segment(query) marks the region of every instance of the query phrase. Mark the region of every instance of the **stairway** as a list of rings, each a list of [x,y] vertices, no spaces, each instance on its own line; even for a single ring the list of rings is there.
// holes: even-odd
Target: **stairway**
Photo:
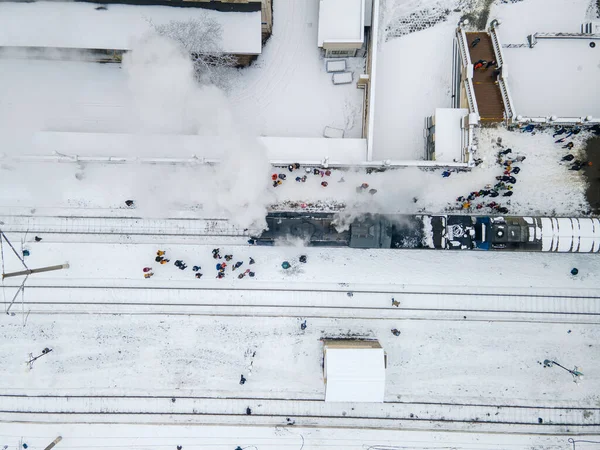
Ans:
[[[504,106],[500,89],[496,81],[496,77],[494,74],[495,67],[489,67],[491,68],[474,70],[473,81],[475,98],[478,108],[481,121],[489,123],[495,123],[503,121],[504,117]],[[491,38],[487,32],[471,32],[466,34],[470,57],[473,64],[480,60],[491,61],[496,60]],[[478,38],[480,39],[479,43],[473,48],[471,43]]]

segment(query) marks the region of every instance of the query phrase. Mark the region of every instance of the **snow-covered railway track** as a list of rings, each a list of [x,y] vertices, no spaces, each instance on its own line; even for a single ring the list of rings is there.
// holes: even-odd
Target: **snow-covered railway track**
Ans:
[[[464,429],[490,431],[502,429],[502,425],[509,425],[512,432],[526,432],[546,433],[563,432],[567,429],[572,432],[600,432],[600,408],[525,406],[439,403],[387,402],[381,404],[347,403],[328,403],[319,399],[235,398],[132,396],[38,396],[15,395],[0,395],[0,420],[26,421],[97,422],[180,422],[206,424],[211,423],[225,424],[239,422],[240,416],[244,416],[244,423],[268,425],[289,425],[292,421],[299,425],[333,426],[337,425],[388,428],[423,428]]]
[[[351,297],[346,290],[315,291],[290,288],[275,289],[259,288],[241,290],[225,288],[215,289],[199,286],[195,288],[168,288],[148,287],[144,288],[34,285],[27,288],[24,304],[13,305],[13,312],[22,309],[34,314],[177,314],[215,316],[341,318],[396,320],[404,319],[447,320],[473,320],[600,324],[600,297],[585,297],[558,295],[520,295],[405,292],[394,296],[399,306],[392,306],[390,293],[373,290],[354,292]]]
[[[164,219],[154,218],[124,217],[64,216],[1,216],[0,221],[0,227],[5,232],[49,235],[112,236],[116,235],[139,236],[181,237],[226,236],[235,237],[248,236],[248,230],[237,227],[225,219],[216,219],[168,218]]]

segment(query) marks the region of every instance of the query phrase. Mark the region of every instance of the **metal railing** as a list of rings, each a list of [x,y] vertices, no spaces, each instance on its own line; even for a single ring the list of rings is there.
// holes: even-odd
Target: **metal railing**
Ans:
[[[497,29],[494,25],[489,30],[489,34],[491,38],[492,45],[498,66],[501,71],[498,77],[498,84],[504,104],[505,116],[505,121],[511,121],[515,115],[514,105],[510,93],[507,80],[505,79],[506,69],[504,56]]]
[[[474,93],[474,86],[471,78],[470,77],[465,80],[465,88],[467,99],[469,106],[469,112],[477,114],[479,117],[479,113],[477,104]]]
[[[463,66],[467,67],[466,66],[472,63],[471,61],[469,52],[467,46],[467,39],[466,34],[462,28],[457,28],[457,38],[459,45]]]

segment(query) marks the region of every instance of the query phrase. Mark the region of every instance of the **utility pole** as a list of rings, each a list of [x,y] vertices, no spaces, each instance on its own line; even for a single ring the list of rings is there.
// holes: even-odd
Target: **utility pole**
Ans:
[[[62,436],[58,436],[54,441],[47,446],[44,450],[50,450],[57,444],[62,440]]]
[[[64,263],[66,264],[45,267],[34,269],[29,269],[21,271],[8,273],[2,273],[2,279],[18,276],[27,275],[27,276],[35,273],[39,273],[51,271],[64,269],[69,268],[69,263]]]
[[[2,275],[2,282],[6,278],[21,276],[25,276],[22,282],[9,305],[5,311],[8,314],[16,299],[19,294],[24,292],[26,282],[30,274],[47,272],[69,268],[69,264],[67,263],[59,265],[43,267],[42,268],[30,269],[25,262],[22,256],[17,251],[2,230],[0,230],[0,255]],[[7,273],[4,272],[5,268],[4,250],[3,243],[5,241],[25,269],[20,271]],[[26,254],[23,251],[23,256]]]
[[[543,363],[545,368],[546,367],[551,367],[555,365],[563,369],[571,374],[575,378],[579,377],[583,375],[583,373],[579,372],[577,366],[572,370],[568,369],[555,361],[546,359]]]

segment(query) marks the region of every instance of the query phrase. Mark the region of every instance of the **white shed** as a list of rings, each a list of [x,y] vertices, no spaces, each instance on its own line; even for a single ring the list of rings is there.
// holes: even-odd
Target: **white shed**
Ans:
[[[365,0],[320,0],[319,11],[318,38],[318,46],[326,51],[326,57],[352,57],[356,55],[357,50],[363,46],[366,8]]]
[[[385,352],[377,341],[341,340],[325,340],[324,347],[324,374],[326,389],[325,402],[384,402],[386,357]]]

